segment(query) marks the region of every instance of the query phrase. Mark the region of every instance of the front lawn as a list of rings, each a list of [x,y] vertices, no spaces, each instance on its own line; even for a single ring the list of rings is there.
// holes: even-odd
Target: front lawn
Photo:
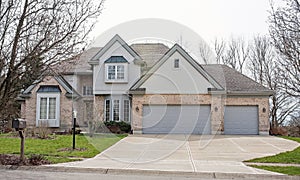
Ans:
[[[300,146],[292,151],[285,152],[272,156],[265,157],[253,159],[245,162],[249,162],[268,163],[277,163],[290,164],[290,166],[278,166],[250,165],[251,167],[258,168],[270,171],[286,174],[291,175],[300,175],[300,167],[293,166],[293,164],[300,164]],[[296,137],[281,137],[283,138],[295,141],[299,143],[300,143],[300,138]]]
[[[285,167],[281,166],[265,166],[249,165],[252,167],[266,170],[276,172],[285,174],[290,175],[300,175],[300,167],[288,166]]]
[[[300,164],[300,146],[292,151],[285,152],[272,156],[265,157],[259,158],[254,159],[246,161],[247,162],[252,162],[269,163],[277,163],[294,164]],[[283,138],[296,141],[296,142],[300,143],[300,138],[298,137],[281,137]]]
[[[87,136],[80,135],[76,135],[76,148],[79,150],[72,151],[72,135],[59,135],[53,136],[53,139],[46,139],[26,138],[25,143],[25,155],[29,156],[33,154],[39,155],[43,155],[48,160],[52,163],[57,163],[74,161],[79,160],[83,158],[89,158],[93,157],[117,142],[128,135],[119,135],[109,134],[107,135],[94,135],[92,138]],[[20,138],[16,138],[5,135],[0,135],[0,154],[20,154]]]

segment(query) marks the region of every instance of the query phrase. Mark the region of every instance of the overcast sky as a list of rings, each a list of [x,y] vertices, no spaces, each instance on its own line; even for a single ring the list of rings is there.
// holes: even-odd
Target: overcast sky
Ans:
[[[216,37],[220,38],[228,38],[232,36],[243,36],[247,38],[251,37],[256,34],[268,34],[268,26],[267,21],[270,9],[269,0],[183,0],[185,1],[176,0],[107,0],[104,5],[104,10],[91,36],[95,38],[111,28],[118,26],[119,24],[134,20],[146,18],[157,18],[174,21],[189,28],[194,31],[206,41],[206,42],[211,43]]]

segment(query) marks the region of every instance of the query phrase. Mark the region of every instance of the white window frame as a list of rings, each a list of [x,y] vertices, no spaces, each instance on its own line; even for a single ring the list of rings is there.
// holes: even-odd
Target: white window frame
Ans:
[[[43,121],[47,123],[48,127],[59,127],[60,122],[60,93],[37,93],[37,97],[36,112],[36,126],[38,127],[40,123],[41,122]],[[56,110],[55,119],[50,119],[48,118],[49,114],[49,98],[56,98]],[[47,118],[45,119],[40,119],[40,108],[41,98],[47,98]]]
[[[130,111],[131,113],[130,108],[131,110],[130,105],[130,100],[126,99],[124,100],[123,101],[123,121],[128,122],[130,122]],[[126,103],[124,102],[128,102],[128,120],[125,120],[126,115],[125,114],[126,112],[125,109],[126,111],[125,106]]]
[[[128,81],[128,63],[106,63],[105,66],[105,82],[108,83],[127,83]],[[108,73],[109,67],[110,67],[113,66],[115,67],[114,72],[115,70],[115,78],[113,79],[109,79]],[[120,79],[118,79],[118,66],[123,66],[124,68],[124,78]]]

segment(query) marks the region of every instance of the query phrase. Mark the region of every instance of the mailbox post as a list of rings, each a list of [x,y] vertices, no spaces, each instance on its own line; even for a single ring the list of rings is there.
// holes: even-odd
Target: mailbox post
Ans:
[[[24,130],[26,127],[26,121],[23,119],[14,119],[12,123],[12,128],[15,128],[19,133],[19,135],[21,139],[20,154],[20,158],[23,162],[24,160],[24,154],[25,138]]]

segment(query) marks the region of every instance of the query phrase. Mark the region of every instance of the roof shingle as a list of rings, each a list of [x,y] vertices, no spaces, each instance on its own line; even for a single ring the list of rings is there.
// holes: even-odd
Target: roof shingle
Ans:
[[[210,64],[208,65],[202,65],[205,71],[209,73],[224,89],[225,90],[229,92],[237,91],[244,92],[260,92],[264,91],[268,92],[271,90],[256,82],[248,77],[233,69],[225,65],[217,64]]]

